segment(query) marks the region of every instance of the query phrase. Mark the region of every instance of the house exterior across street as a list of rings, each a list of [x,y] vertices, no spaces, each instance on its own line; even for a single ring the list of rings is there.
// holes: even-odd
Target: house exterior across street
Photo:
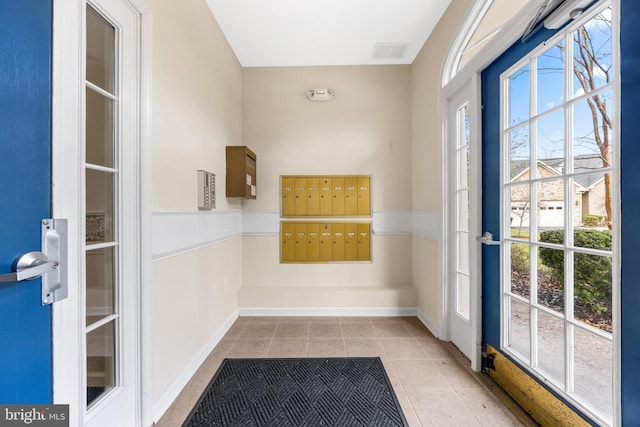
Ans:
[[[583,224],[583,217],[589,215],[606,216],[605,201],[604,173],[598,171],[602,166],[602,158],[596,154],[574,156],[574,173],[580,174],[574,178],[572,187],[573,193],[573,204],[572,220],[574,227]],[[537,218],[539,219],[538,228],[561,228],[564,224],[564,213],[563,208],[565,193],[562,180],[550,179],[537,183]],[[514,160],[511,164],[511,180],[513,184],[510,191],[511,203],[511,224],[513,228],[529,227],[529,216],[531,202],[528,184],[518,185],[519,181],[527,182],[530,173],[529,160]],[[550,158],[537,160],[537,178],[552,178],[556,175],[559,179],[563,174],[565,167],[563,158]]]

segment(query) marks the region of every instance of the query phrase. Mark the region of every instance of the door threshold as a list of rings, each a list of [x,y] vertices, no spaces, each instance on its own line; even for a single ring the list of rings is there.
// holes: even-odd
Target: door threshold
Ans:
[[[522,406],[521,406],[503,389],[487,374],[483,372],[477,372],[472,370],[470,360],[451,342],[442,342],[445,347],[454,357],[459,364],[463,367],[479,382],[484,386],[486,390],[492,393],[516,418],[520,422],[527,427],[537,427],[539,425]]]

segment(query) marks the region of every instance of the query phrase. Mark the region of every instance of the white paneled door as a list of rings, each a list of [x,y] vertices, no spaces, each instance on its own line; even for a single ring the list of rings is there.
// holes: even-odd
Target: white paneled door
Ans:
[[[474,142],[472,130],[475,119],[471,111],[472,101],[472,83],[466,84],[448,99],[446,135],[446,152],[448,160],[447,192],[448,198],[447,213],[447,240],[449,253],[447,271],[448,295],[448,337],[472,362],[474,369],[479,369],[479,315],[478,302],[479,296],[477,252],[477,243],[475,237],[478,233],[479,221],[477,213],[478,205],[477,198],[478,186],[477,171],[473,159],[477,157],[478,148]]]
[[[66,180],[76,190],[76,195],[54,190],[54,209],[77,224],[77,231],[69,242],[71,256],[75,257],[77,284],[71,289],[72,297],[54,313],[54,398],[57,403],[70,403],[72,425],[99,426],[133,426],[141,424],[140,323],[140,181],[139,176],[140,148],[140,15],[127,0],[98,0],[87,2],[74,2],[80,31],[78,45],[78,69],[74,79],[54,73],[54,91],[57,86],[77,89],[78,99],[54,100],[54,116],[58,116],[58,122],[78,122],[78,134],[54,139],[54,181]],[[54,57],[64,72],[66,66],[60,58],[70,45],[54,43]],[[55,150],[78,154],[62,158],[55,155]],[[64,31],[57,31],[56,40],[64,39]],[[75,174],[59,170],[74,168]]]

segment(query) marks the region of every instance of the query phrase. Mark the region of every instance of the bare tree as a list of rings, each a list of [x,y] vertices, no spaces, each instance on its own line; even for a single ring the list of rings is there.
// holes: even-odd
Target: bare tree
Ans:
[[[515,217],[518,219],[517,230],[517,234],[514,236],[512,230],[512,237],[521,237],[522,235],[522,231],[525,218],[527,218],[530,222],[531,216],[530,218],[529,205],[530,203],[528,199],[515,205],[514,205],[512,200],[511,221]],[[513,229],[513,220],[511,222],[511,226]],[[514,211],[513,207],[517,208]]]
[[[587,25],[580,26],[574,33],[574,51],[573,72],[585,93],[590,93],[598,87],[597,76],[603,77],[608,84],[610,80],[611,65],[605,65],[605,60],[610,57],[611,34],[611,21],[601,14],[596,17],[597,24],[590,27],[598,29],[604,26],[606,32],[608,28],[608,36],[605,41],[598,46],[594,45],[593,38]],[[595,94],[585,99],[591,112],[591,117],[593,128],[593,138],[602,161],[602,167],[611,167],[610,148],[610,140],[612,125],[611,119],[607,110],[606,98],[601,94]],[[612,229],[612,180],[611,173],[607,172],[604,176],[605,196],[605,208],[608,229]]]

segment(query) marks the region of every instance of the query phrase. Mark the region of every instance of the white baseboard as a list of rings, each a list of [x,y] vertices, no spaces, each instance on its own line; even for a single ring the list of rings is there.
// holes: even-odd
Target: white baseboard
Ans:
[[[440,329],[433,322],[429,320],[425,314],[419,309],[417,309],[417,317],[433,335],[437,338],[441,339],[440,336]]]
[[[321,316],[325,317],[340,316],[344,317],[353,316],[381,317],[404,316],[415,316],[417,308],[407,307],[375,308],[268,308],[242,308],[238,310],[239,316],[276,316],[280,317],[293,316]]]
[[[221,340],[231,327],[238,317],[238,313],[236,310],[221,327],[218,331],[199,353],[195,355],[189,364],[177,378],[173,382],[153,406],[153,417],[154,423],[157,423],[169,408],[198,369]]]

